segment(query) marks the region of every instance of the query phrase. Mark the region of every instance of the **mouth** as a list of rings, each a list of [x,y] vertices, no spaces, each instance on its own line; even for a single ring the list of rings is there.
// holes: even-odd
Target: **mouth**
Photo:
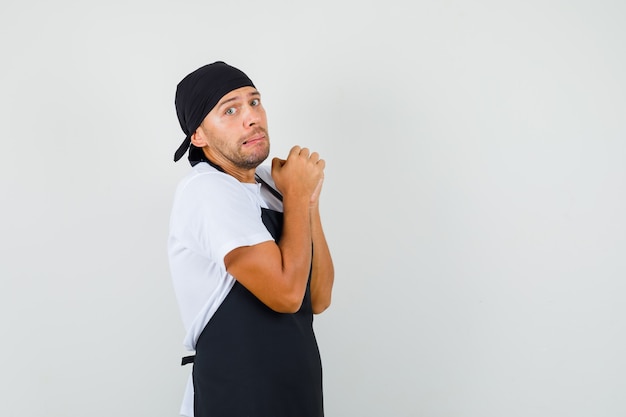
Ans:
[[[250,145],[255,144],[264,140],[265,140],[265,135],[263,134],[256,134],[247,139],[243,142],[243,145]]]

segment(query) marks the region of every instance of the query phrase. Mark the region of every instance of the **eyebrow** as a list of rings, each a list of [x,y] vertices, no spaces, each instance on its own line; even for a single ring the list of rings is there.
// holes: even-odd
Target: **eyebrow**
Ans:
[[[222,106],[231,102],[236,101],[241,99],[241,98],[240,94],[230,98],[219,103],[218,103],[217,107],[222,107]],[[253,91],[255,92],[250,92],[247,96],[248,98],[253,97],[260,97],[260,93],[257,91]]]

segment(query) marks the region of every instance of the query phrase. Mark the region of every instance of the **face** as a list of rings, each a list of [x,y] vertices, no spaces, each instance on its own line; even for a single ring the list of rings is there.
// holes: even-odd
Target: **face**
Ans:
[[[254,169],[269,156],[269,138],[267,128],[266,114],[261,102],[260,94],[254,87],[243,87],[232,91],[223,97],[205,118],[196,132],[192,141],[195,146],[202,147],[212,160],[225,169],[246,170]]]

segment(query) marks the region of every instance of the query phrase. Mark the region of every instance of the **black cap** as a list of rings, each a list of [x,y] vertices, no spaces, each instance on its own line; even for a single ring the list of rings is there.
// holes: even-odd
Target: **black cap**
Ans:
[[[180,125],[186,137],[174,155],[174,161],[178,161],[190,147],[195,148],[191,143],[191,137],[200,125],[208,113],[212,110],[222,97],[231,91],[246,86],[255,87],[251,80],[240,70],[221,61],[217,61],[202,67],[189,74],[178,84],[175,99],[175,106]]]

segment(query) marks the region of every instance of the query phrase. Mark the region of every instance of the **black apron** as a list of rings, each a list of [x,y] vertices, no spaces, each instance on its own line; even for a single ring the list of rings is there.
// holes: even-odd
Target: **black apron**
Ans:
[[[236,282],[228,295],[204,329],[197,342],[193,368],[194,400],[194,417],[323,417],[322,376],[320,356],[313,328],[313,319],[309,281],[301,308],[296,314],[277,313],[266,306],[240,283]],[[277,243],[282,233],[283,213],[262,208],[262,221]]]

